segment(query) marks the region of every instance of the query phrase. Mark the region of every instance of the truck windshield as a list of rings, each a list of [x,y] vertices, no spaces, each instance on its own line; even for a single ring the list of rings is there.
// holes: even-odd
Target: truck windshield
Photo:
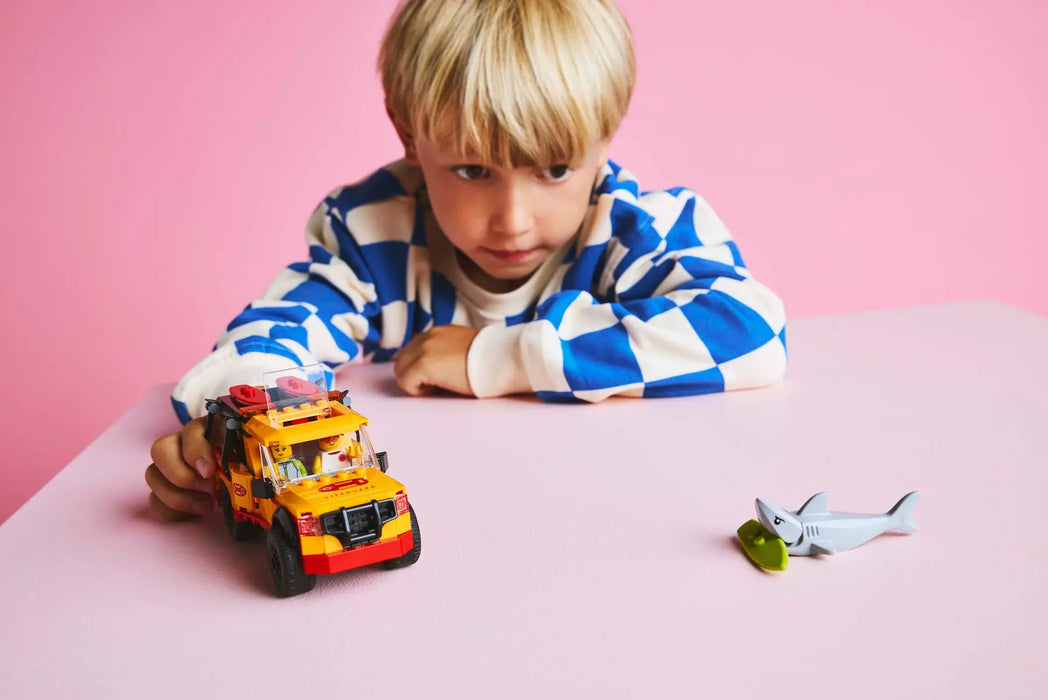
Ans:
[[[375,468],[378,464],[371,442],[365,428],[361,426],[359,430],[349,434],[337,435],[290,445],[279,443],[260,446],[261,458],[265,474],[274,481],[279,488],[306,480],[362,467]]]

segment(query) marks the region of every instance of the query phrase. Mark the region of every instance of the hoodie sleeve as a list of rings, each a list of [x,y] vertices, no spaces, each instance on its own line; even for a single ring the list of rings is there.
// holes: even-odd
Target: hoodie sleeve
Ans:
[[[305,230],[310,259],[292,264],[279,273],[261,298],[252,302],[232,320],[211,351],[184,376],[172,393],[172,403],[182,423],[203,414],[205,398],[219,396],[234,384],[259,384],[263,372],[322,362],[329,387],[333,384],[333,370],[342,364],[370,359],[387,360],[407,339],[412,326],[429,322],[429,316],[415,309],[415,278],[408,271],[415,212],[414,200],[406,195],[394,175],[382,169],[363,182],[334,191],[316,208]]]
[[[583,241],[561,287],[540,302],[532,320],[514,325],[491,326],[480,331],[471,348],[468,363],[471,384],[478,396],[533,391],[546,400],[599,401],[611,395],[644,396],[673,396],[758,387],[780,380],[786,368],[785,315],[781,299],[751,275],[725,226],[702,198],[683,188],[637,196],[635,189],[623,188],[599,198],[587,241]],[[496,361],[501,357],[512,357],[512,363]]]

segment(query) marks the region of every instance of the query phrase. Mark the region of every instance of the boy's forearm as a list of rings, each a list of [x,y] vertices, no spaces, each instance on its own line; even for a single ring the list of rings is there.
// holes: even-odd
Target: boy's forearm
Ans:
[[[546,399],[598,401],[611,395],[656,396],[706,393],[762,386],[779,380],[786,369],[785,316],[779,297],[752,278],[741,280],[718,280],[707,290],[678,290],[666,296],[620,303],[599,304],[585,292],[565,293],[544,307],[548,317],[512,326],[490,326],[480,331],[471,347],[468,360],[469,382],[478,397],[533,392]]]
[[[172,395],[172,402],[179,419],[184,423],[203,412],[203,398],[222,395],[231,386],[238,383],[257,384],[264,372],[322,362],[328,367],[361,360],[365,343],[376,341],[370,320],[364,312],[376,305],[376,291],[365,270],[355,271],[320,243],[330,242],[331,218],[325,203],[314,212],[307,227],[306,238],[310,248],[310,261],[291,264],[277,275],[262,298],[251,303],[232,320],[218,340],[215,350],[190,370],[177,385]],[[330,370],[325,370],[330,385],[332,378]]]
[[[483,398],[525,393],[534,393],[533,384],[524,365],[524,334],[533,326],[529,322],[510,326],[493,325],[479,330],[469,349],[467,359],[467,373],[470,386],[475,396]],[[560,363],[552,361],[552,366]]]

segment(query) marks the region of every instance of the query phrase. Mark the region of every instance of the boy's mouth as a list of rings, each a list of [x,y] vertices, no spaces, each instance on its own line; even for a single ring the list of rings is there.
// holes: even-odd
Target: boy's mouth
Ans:
[[[495,249],[484,247],[482,249],[485,253],[501,263],[510,264],[518,264],[527,262],[531,260],[541,252],[541,248],[535,248],[524,250],[515,250]]]

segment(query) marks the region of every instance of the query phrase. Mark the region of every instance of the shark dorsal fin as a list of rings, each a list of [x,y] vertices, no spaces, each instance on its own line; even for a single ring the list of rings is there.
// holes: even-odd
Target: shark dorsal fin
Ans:
[[[812,496],[798,511],[798,515],[817,515],[829,513],[828,504],[828,493],[824,492],[820,492]]]

